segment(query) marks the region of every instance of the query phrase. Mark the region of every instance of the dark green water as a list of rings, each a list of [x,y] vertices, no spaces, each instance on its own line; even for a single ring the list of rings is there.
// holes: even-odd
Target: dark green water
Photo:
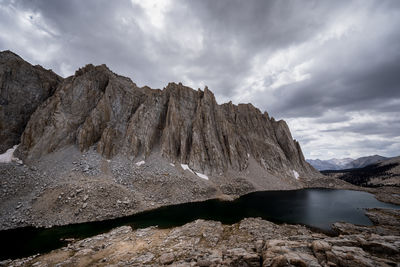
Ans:
[[[168,206],[130,216],[112,220],[55,227],[49,229],[28,227],[12,230],[0,231],[0,259],[23,257],[39,253],[43,253],[66,245],[65,238],[85,238],[108,231],[113,228],[123,225],[130,225],[134,228],[142,228],[157,225],[162,228],[179,226],[197,219],[215,220],[227,224],[235,223],[247,217],[258,217],[278,223],[302,224],[330,232],[332,223],[341,221],[361,225],[373,225],[365,214],[365,208],[386,208],[399,209],[399,206],[381,202],[375,199],[373,195],[365,192],[345,190],[315,189],[303,189],[290,191],[266,191],[247,194],[234,201],[226,201],[212,200]]]

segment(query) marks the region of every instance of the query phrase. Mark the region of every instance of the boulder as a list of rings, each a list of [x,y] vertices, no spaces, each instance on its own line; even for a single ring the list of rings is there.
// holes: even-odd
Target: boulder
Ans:
[[[166,265],[173,263],[175,259],[175,257],[173,253],[165,253],[160,256],[159,260],[161,264]]]

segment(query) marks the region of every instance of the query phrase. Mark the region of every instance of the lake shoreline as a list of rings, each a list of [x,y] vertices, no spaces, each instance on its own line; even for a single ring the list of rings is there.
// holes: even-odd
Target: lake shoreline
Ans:
[[[383,222],[399,223],[400,211],[386,215],[386,220],[381,221],[378,225],[368,226],[361,226],[345,223],[336,223],[335,227],[340,235],[333,237],[320,233],[316,233],[301,225],[276,224],[259,218],[248,218],[231,225],[225,225],[215,221],[205,220],[197,220],[178,227],[163,229],[154,226],[135,230],[128,226],[119,227],[102,234],[80,240],[75,240],[67,246],[50,252],[19,259],[1,261],[0,265],[28,266],[37,265],[88,265],[105,266],[118,264],[138,266],[145,265],[159,266],[173,264],[180,266],[236,266],[246,264],[245,266],[268,266],[282,262],[302,264],[302,266],[323,266],[330,262],[339,265],[369,266],[394,265],[400,260],[399,251],[400,240],[399,225],[388,225]],[[375,215],[382,211],[375,210]]]
[[[22,234],[21,239],[25,236],[33,236],[26,242],[32,242],[36,238],[41,234],[47,236],[52,235],[48,238],[55,244],[47,249],[34,251],[34,253],[38,252],[43,253],[59,248],[68,244],[59,241],[72,238],[77,239],[86,238],[109,231],[114,228],[129,225],[133,226],[133,229],[140,229],[157,225],[159,229],[170,229],[181,226],[197,219],[215,219],[225,225],[229,225],[237,223],[241,220],[251,217],[259,217],[257,212],[248,215],[238,216],[234,214],[228,213],[219,218],[220,215],[201,214],[181,218],[181,221],[176,221],[168,222],[169,218],[167,213],[178,214],[183,208],[182,212],[199,209],[200,208],[203,212],[218,207],[221,211],[230,209],[234,210],[234,205],[236,202],[239,208],[245,210],[247,206],[253,207],[255,202],[260,202],[260,196],[269,195],[266,199],[262,198],[264,202],[268,202],[274,199],[285,202],[284,195],[291,194],[290,198],[294,197],[300,193],[309,191],[314,192],[345,192],[349,190],[340,190],[334,189],[320,188],[318,189],[306,189],[283,191],[276,191],[252,192],[232,201],[223,200],[208,200],[200,202],[194,202],[161,207],[157,209],[145,211],[134,215],[108,220],[66,225],[67,226],[55,226],[51,228],[41,228],[29,227],[12,229],[4,231],[0,231],[3,241]],[[328,230],[298,221],[290,221],[290,217],[285,219],[289,221],[280,221],[275,217],[263,217],[263,219],[276,223],[278,225],[288,224],[295,225],[302,225],[313,232],[331,236],[335,236],[336,229],[332,229]],[[252,202],[245,202],[250,198],[255,198]],[[18,256],[28,256],[26,253]],[[308,212],[296,212],[302,214]],[[3,251],[8,251],[6,247]],[[269,211],[274,213],[274,210]],[[303,196],[298,199],[301,200]],[[205,207],[199,208],[203,205]]]

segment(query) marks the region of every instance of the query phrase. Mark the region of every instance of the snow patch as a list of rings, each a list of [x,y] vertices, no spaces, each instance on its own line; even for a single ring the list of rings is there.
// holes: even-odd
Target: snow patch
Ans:
[[[144,162],[146,161],[140,161],[134,164],[138,165],[136,166],[140,166],[146,163]]]
[[[250,156],[250,154],[248,152],[247,155],[248,159]]]
[[[195,172],[192,170],[190,168],[187,164],[181,164],[181,166],[183,170],[187,170],[194,174],[195,174],[199,177],[206,180],[210,179],[208,177],[208,176],[205,175],[201,173]]]
[[[195,172],[197,176],[199,176],[201,178],[208,180],[209,179],[208,176],[205,175],[201,173]]]
[[[17,149],[18,145],[16,145],[14,146],[6,151],[6,152],[0,155],[0,163],[9,163],[14,161],[15,162],[22,164],[22,161],[16,157],[13,156],[14,151]]]
[[[299,179],[299,173],[297,171],[293,170],[292,169],[293,173],[293,174],[295,178],[295,179]]]
[[[187,164],[181,164],[182,169],[184,170],[188,170],[194,174],[194,173]]]
[[[174,167],[176,166],[172,163],[169,164],[173,167]]]

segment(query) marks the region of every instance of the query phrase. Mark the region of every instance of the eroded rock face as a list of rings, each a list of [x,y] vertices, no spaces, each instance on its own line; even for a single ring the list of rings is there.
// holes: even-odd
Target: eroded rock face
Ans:
[[[218,105],[212,92],[207,88],[196,91],[181,84],[170,83],[164,90],[154,90],[147,87],[139,88],[130,79],[113,74],[105,65],[99,66],[87,65],[65,80],[56,91],[32,116],[22,137],[22,143],[18,150],[23,159],[28,161],[73,143],[83,151],[94,145],[103,157],[111,158],[118,154],[146,157],[155,151],[172,162],[187,164],[194,170],[207,174],[220,173],[230,169],[241,171],[248,167],[250,158],[254,159],[266,170],[276,175],[294,176],[294,171],[304,177],[316,174],[315,170],[305,162],[300,146],[292,137],[285,121],[276,121],[250,104],[234,105],[230,103]]]
[[[50,70],[46,70],[40,66],[33,66],[15,54],[9,51],[4,51],[0,53],[0,154],[20,142],[20,137],[31,115],[41,103],[54,93],[55,89],[63,79]]]
[[[67,78],[59,87],[53,96],[46,101],[33,115],[27,126],[23,135],[19,151],[24,158],[36,158],[49,153],[70,144],[77,144],[82,151],[99,141],[100,154],[110,155],[113,148],[110,144],[115,140],[111,136],[117,135],[119,128],[126,126],[126,109],[131,109],[134,104],[131,100],[135,95],[126,92],[140,92],[128,89],[135,85],[125,78],[119,79],[103,65],[99,66],[87,65],[86,67],[77,71],[74,76]],[[121,120],[124,122],[117,125]]]

